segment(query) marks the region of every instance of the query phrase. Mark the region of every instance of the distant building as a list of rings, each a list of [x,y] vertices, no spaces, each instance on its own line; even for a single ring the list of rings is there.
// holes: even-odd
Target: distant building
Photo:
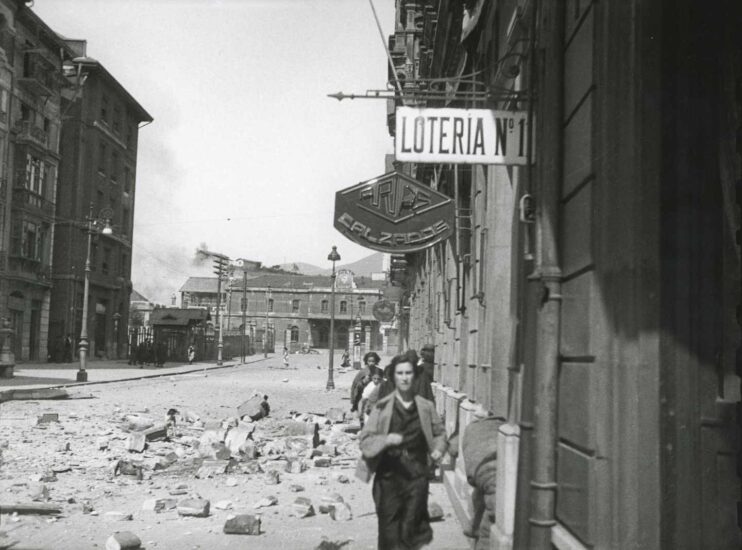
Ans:
[[[150,326],[150,321],[152,313],[157,306],[137,291],[133,289],[130,295],[129,304],[129,327],[136,326],[140,321],[142,326]]]
[[[82,319],[84,273],[87,251],[87,218],[92,208],[93,216],[111,215],[113,235],[95,234],[90,253],[91,268],[88,314],[89,356],[114,358],[125,357],[131,285],[132,234],[136,189],[135,181],[139,124],[152,122],[152,118],[128,91],[95,59],[86,56],[86,42],[82,40],[67,40],[66,44],[75,52],[64,65],[69,84],[63,99],[64,118],[61,149],[62,161],[56,205],[57,224],[54,245],[53,291],[50,314],[49,345],[52,350],[70,332],[76,342],[79,337]]]
[[[285,274],[253,274],[247,281],[247,292],[246,333],[253,335],[261,342],[266,329],[275,335],[275,344],[278,349],[284,345],[295,351],[305,344],[314,347],[329,348],[330,322],[331,278],[327,276],[305,276]],[[366,278],[355,278],[352,288],[337,289],[335,296],[335,349],[342,349],[348,346],[349,332],[360,318],[363,344],[365,349],[381,349],[383,337],[380,331],[380,324],[374,317],[372,311],[373,305],[382,298],[382,290],[386,283]],[[215,312],[217,292],[217,278],[190,277],[180,289],[182,307],[199,307]],[[242,323],[243,280],[237,277],[230,288],[223,289],[222,306],[224,334],[240,332]]]

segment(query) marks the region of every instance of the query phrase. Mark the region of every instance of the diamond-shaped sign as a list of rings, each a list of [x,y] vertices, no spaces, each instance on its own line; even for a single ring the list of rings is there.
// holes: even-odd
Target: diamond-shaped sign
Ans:
[[[336,193],[334,226],[347,238],[367,248],[388,253],[402,253],[418,251],[429,247],[449,237],[454,229],[454,205],[451,198],[401,173],[394,171],[343,190]]]

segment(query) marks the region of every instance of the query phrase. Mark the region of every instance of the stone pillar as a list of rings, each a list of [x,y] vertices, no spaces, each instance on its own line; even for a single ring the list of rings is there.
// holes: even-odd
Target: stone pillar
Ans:
[[[2,328],[0,328],[0,378],[12,378],[14,374],[14,368],[15,360],[13,350],[13,344],[12,339],[14,332],[10,327],[10,321],[6,318],[2,318]]]

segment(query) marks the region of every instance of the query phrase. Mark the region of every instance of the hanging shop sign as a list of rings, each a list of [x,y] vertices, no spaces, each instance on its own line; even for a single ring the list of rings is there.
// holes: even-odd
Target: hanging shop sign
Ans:
[[[365,247],[382,252],[399,254],[422,250],[446,239],[452,234],[454,223],[454,205],[451,198],[434,190],[414,179],[395,171],[345,189],[336,193],[334,227],[348,238]]]
[[[527,111],[504,111],[484,109],[424,108],[398,107],[396,113],[395,157],[397,161],[428,163],[527,165],[528,132]]]
[[[380,300],[373,304],[373,315],[375,319],[381,322],[390,322],[394,318],[395,308],[394,304],[388,301],[384,300]]]

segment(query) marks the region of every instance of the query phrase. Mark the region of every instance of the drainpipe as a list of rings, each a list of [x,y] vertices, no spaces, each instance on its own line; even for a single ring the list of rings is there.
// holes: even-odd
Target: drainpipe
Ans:
[[[535,277],[541,283],[542,295],[541,305],[537,315],[537,348],[534,369],[533,419],[534,423],[533,457],[531,477],[531,501],[529,521],[529,549],[546,550],[551,548],[551,531],[555,523],[555,501],[557,485],[555,480],[557,433],[557,393],[559,354],[561,296],[561,275],[558,252],[558,221],[562,168],[564,5],[560,2],[545,2],[540,4],[543,25],[541,29],[542,43],[541,47],[543,76],[541,88],[540,141],[541,145],[537,226],[539,244]]]

